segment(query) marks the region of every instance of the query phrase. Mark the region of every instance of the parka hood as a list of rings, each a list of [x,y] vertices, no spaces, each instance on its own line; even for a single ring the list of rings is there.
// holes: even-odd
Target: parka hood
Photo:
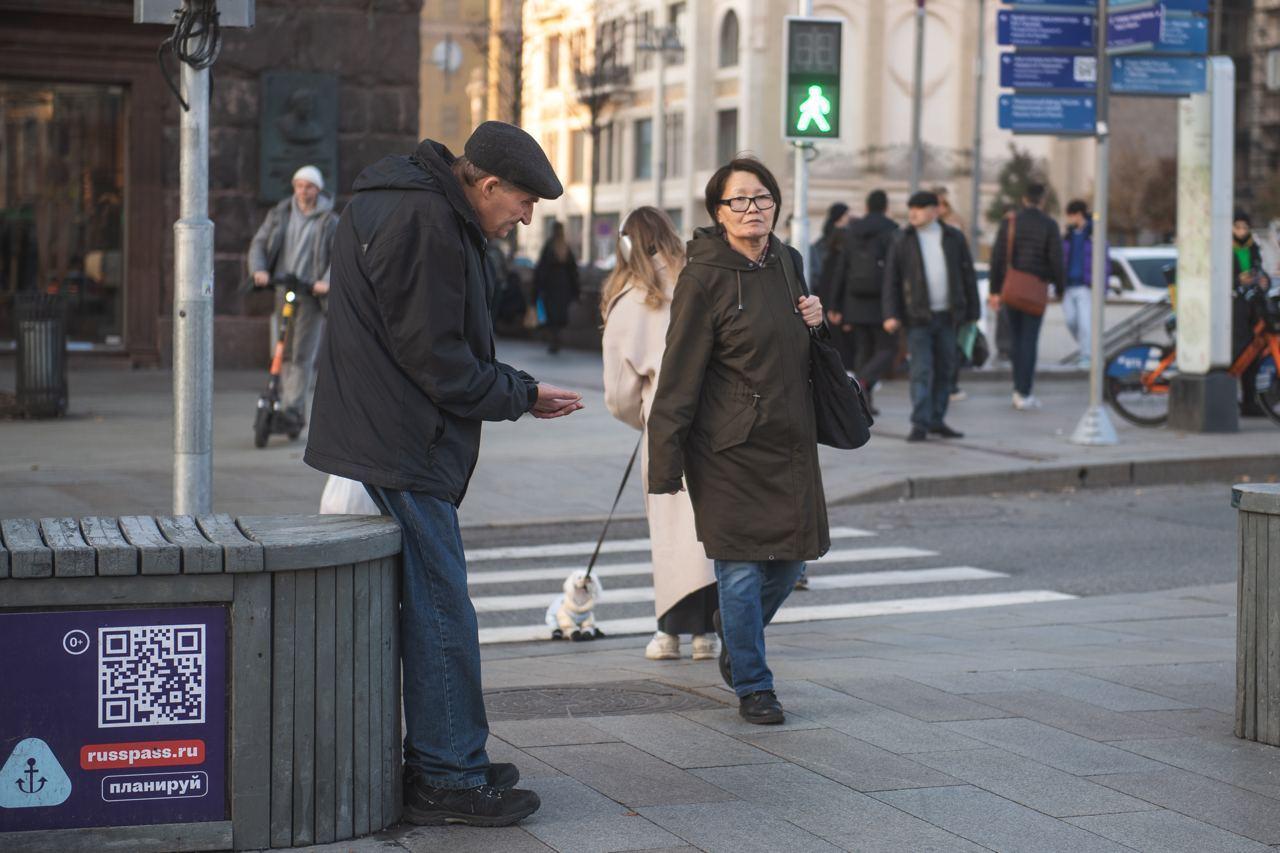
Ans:
[[[693,239],[687,243],[687,259],[690,264],[698,263],[729,270],[743,272],[759,269],[756,264],[731,247],[718,226],[703,226],[695,229]],[[776,235],[770,233],[770,252],[776,254],[781,244]]]
[[[445,145],[426,138],[412,155],[389,155],[364,169],[353,184],[354,192],[377,190],[427,191],[442,194],[458,214],[480,235],[479,222],[474,209],[466,197],[451,167],[456,158]]]

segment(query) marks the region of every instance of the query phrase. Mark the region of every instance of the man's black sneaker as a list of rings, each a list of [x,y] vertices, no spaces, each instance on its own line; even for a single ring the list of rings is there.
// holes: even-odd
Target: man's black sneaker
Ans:
[[[965,437],[963,433],[953,429],[944,423],[938,426],[931,428],[929,432],[940,437],[950,439],[956,439]]]
[[[713,625],[720,642],[720,650],[718,660],[719,671],[723,680],[728,687],[733,688],[733,680],[728,649],[725,641],[720,611],[716,610],[713,615]]]
[[[785,719],[783,709],[775,694],[772,690],[754,692],[740,699],[739,713],[747,722],[765,725],[783,723]]]
[[[518,769],[514,764],[497,762],[491,763],[487,774],[488,784],[498,789],[505,790],[513,788],[520,781],[520,774]]]
[[[913,426],[910,432],[906,439],[907,442],[922,442],[926,440],[927,436],[926,430],[923,427]]]
[[[529,790],[511,789],[503,790],[488,784],[466,789],[433,788],[419,779],[405,785],[404,821],[418,825],[431,826],[457,824],[481,827],[499,827],[511,825],[533,814],[541,805],[537,794]]]

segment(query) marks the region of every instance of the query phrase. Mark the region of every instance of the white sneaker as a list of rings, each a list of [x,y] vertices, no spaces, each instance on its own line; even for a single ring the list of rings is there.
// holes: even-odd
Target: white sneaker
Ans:
[[[968,398],[967,392],[958,388],[949,395],[949,400],[952,402],[957,402],[967,400]]]
[[[1015,391],[1012,398],[1013,407],[1017,410],[1022,411],[1037,409],[1041,408],[1041,403],[1033,394],[1024,396]]]
[[[707,634],[693,635],[693,645],[692,658],[695,660],[704,660],[713,659],[717,657],[719,653],[719,644],[718,637],[714,634],[711,633]]]
[[[679,637],[657,631],[646,647],[645,652],[645,657],[650,660],[674,660],[680,658]]]

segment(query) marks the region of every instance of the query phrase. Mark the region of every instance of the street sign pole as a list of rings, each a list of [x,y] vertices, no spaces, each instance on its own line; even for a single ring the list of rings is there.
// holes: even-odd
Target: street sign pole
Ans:
[[[809,258],[808,184],[807,143],[802,141],[794,143],[795,195],[790,238],[793,248],[800,252],[803,260],[807,265]],[[805,17],[812,16],[812,0],[798,0],[798,14]],[[805,269],[806,276],[810,276],[812,271]],[[816,286],[816,282],[810,281],[810,287]]]
[[[926,17],[925,0],[917,0],[916,19],[911,138],[910,163],[910,191],[912,195],[920,189],[923,161],[921,133],[923,89],[925,21]]]
[[[1104,366],[1103,362],[1104,312],[1108,281],[1107,271],[1109,175],[1109,134],[1110,66],[1108,54],[1108,0],[1098,0],[1097,21],[1097,57],[1095,177],[1091,279],[1092,285],[1092,301],[1089,405],[1071,437],[1073,443],[1085,445],[1114,445],[1119,441],[1103,401],[1102,386]]]
[[[970,205],[970,244],[972,250],[976,255],[981,234],[980,221],[982,169],[983,114],[985,71],[985,0],[978,0],[977,53],[975,68],[975,91],[972,181]]]
[[[210,72],[208,67],[197,69],[185,62],[181,64],[181,87],[190,108],[180,113],[180,218],[175,224],[175,271],[173,363],[174,421],[174,465],[173,510],[176,515],[210,514],[212,508],[213,263],[214,225],[208,218],[208,160]]]

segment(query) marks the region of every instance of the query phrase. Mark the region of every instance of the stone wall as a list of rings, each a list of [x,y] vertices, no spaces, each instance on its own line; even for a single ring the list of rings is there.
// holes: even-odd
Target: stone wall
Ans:
[[[271,205],[258,202],[260,75],[269,71],[327,72],[339,74],[339,181],[325,190],[335,193],[339,209],[347,200],[353,180],[364,167],[389,153],[411,151],[418,141],[419,19],[422,0],[258,0],[253,30],[224,30],[222,53],[213,68],[210,144],[210,216],[215,223],[215,362],[218,367],[255,367],[265,363],[266,325],[273,303],[268,291],[243,295],[238,291],[246,277],[245,254],[254,233]],[[178,109],[174,102],[166,109],[164,202],[167,222],[178,218]],[[161,342],[167,356],[173,290],[172,231],[165,234],[166,261],[161,308]],[[260,318],[257,322],[244,322],[243,317]]]

